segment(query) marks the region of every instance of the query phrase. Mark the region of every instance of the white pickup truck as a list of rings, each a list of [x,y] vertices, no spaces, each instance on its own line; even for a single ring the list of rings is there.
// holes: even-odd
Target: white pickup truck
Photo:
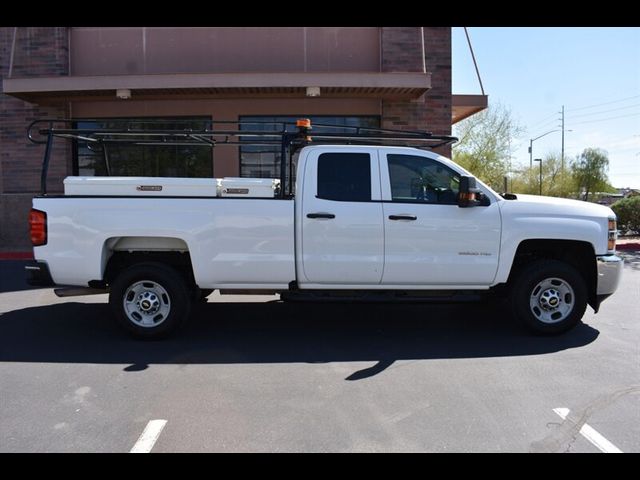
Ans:
[[[408,147],[304,143],[292,156],[290,195],[281,195],[282,179],[210,179],[139,177],[67,177],[64,194],[35,196],[29,222],[36,261],[29,268],[33,282],[82,287],[66,290],[67,294],[107,292],[116,319],[137,338],[167,336],[188,319],[191,303],[217,288],[222,293],[280,293],[283,299],[325,299],[421,301],[499,293],[509,297],[513,316],[537,333],[563,333],[580,322],[588,303],[597,312],[601,301],[617,290],[623,261],[615,255],[616,219],[612,209],[587,202],[526,195],[499,195],[452,161],[431,151]]]

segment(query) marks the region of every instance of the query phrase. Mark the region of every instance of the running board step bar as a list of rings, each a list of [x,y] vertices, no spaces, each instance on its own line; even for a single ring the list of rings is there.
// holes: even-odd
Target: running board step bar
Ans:
[[[103,289],[87,287],[67,287],[63,288],[58,288],[54,289],[55,295],[59,297],[67,297],[89,295],[104,294],[110,291],[107,289]]]
[[[445,303],[476,302],[482,299],[483,295],[477,293],[441,292],[437,292],[418,294],[407,294],[403,292],[382,292],[378,293],[366,292],[361,293],[340,291],[304,291],[298,290],[294,291],[281,292],[280,297],[283,301],[296,302],[329,302],[333,303],[344,302],[381,303]]]

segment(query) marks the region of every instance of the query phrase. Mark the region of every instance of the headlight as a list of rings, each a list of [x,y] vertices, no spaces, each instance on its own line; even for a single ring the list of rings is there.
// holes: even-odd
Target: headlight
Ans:
[[[608,223],[608,250],[611,252],[615,251],[615,248],[617,236],[617,224],[616,219],[609,218]]]

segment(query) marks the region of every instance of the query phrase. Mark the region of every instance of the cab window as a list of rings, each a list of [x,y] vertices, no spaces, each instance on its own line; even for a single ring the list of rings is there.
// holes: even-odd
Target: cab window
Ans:
[[[318,198],[329,200],[359,202],[371,200],[371,178],[370,155],[366,153],[324,153],[319,156],[318,165],[318,173],[317,194]]]
[[[411,155],[389,154],[387,158],[391,188],[392,201],[397,202],[456,205],[459,189],[460,175],[448,167],[435,160],[421,156]]]

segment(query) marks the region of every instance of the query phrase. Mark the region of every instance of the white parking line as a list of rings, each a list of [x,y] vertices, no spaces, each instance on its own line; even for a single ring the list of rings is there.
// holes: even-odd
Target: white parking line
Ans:
[[[150,420],[138,440],[129,453],[149,453],[152,449],[168,420],[158,419],[156,420]]]
[[[585,423],[580,430],[580,433],[590,442],[604,453],[624,453],[589,425]],[[568,415],[570,411],[568,408],[554,408],[553,411],[559,415],[564,420]]]

